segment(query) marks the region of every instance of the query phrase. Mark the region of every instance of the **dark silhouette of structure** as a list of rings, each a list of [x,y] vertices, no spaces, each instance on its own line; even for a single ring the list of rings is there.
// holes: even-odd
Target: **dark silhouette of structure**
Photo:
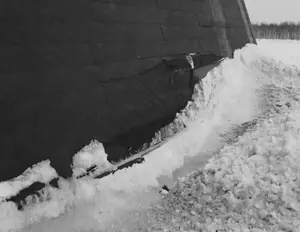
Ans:
[[[181,60],[184,55],[190,53],[197,53],[198,57],[195,62],[196,69],[227,56],[230,57],[235,49],[241,48],[247,43],[255,43],[246,9],[243,0],[73,0],[2,0],[0,4],[0,47],[0,145],[1,149],[0,162],[0,181],[8,180],[20,174],[27,168],[36,163],[49,158],[52,165],[62,177],[68,177],[72,174],[70,166],[74,154],[93,139],[102,142],[111,161],[116,161],[128,155],[128,148],[136,149],[153,137],[155,131],[172,121],[175,114],[186,105],[193,92],[190,70],[182,63],[172,68],[162,61]],[[176,69],[187,68],[182,72],[178,72],[174,77],[174,81],[170,82],[170,77]]]

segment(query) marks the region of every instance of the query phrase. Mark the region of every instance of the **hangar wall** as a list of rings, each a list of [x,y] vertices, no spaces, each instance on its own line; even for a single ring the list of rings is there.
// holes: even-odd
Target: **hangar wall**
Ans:
[[[37,162],[50,158],[53,165],[62,176],[69,176],[71,157],[92,139],[96,139],[104,144],[112,161],[124,157],[126,148],[140,145],[148,138],[152,137],[155,131],[170,122],[177,112],[183,108],[192,95],[193,89],[188,72],[176,75],[174,81],[170,82],[171,71],[161,64],[164,57],[173,57],[192,52],[201,53],[205,59],[213,54],[216,59],[225,56],[231,56],[234,50],[242,47],[247,43],[255,43],[250,26],[243,0],[77,0],[2,0],[0,4],[0,137],[1,154],[0,159],[0,181],[8,179],[20,174],[28,167]]]

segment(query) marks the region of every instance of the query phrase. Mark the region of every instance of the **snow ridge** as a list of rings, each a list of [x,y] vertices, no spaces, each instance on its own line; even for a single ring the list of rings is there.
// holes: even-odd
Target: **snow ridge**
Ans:
[[[35,199],[28,199],[28,204],[21,213],[11,202],[0,202],[0,232],[40,232],[61,231],[65,232],[116,231],[206,231],[226,230],[239,231],[273,231],[294,230],[299,227],[298,222],[299,214],[298,188],[300,115],[299,108],[299,84],[298,71],[290,63],[279,62],[266,56],[257,46],[248,45],[244,48],[236,51],[233,59],[227,59],[214,69],[196,86],[192,101],[176,117],[175,124],[184,125],[184,129],[158,148],[145,157],[146,162],[119,171],[100,180],[95,180],[89,177],[59,182],[61,189],[45,188],[43,197],[51,196],[50,200],[40,202]],[[213,150],[207,158],[200,157],[207,165],[185,177],[179,179],[173,189],[163,198],[158,194],[162,176],[173,177],[174,172],[184,166],[186,157],[197,158],[205,148]],[[74,160],[74,175],[80,175],[86,167],[96,165],[105,170],[113,167],[108,163],[100,143],[95,141],[77,154]]]
[[[269,84],[264,86],[259,94],[263,95],[265,102],[265,111],[261,118],[243,127],[239,132],[232,136],[236,140],[229,143],[214,157],[208,163],[204,169],[195,171],[186,177],[178,181],[176,185],[169,193],[153,210],[150,217],[153,221],[153,231],[208,231],[295,231],[300,228],[300,201],[298,196],[300,192],[300,100],[298,80],[293,76],[284,76],[279,74],[277,77],[269,76]],[[273,62],[268,71],[268,76],[274,69],[274,64],[278,68],[282,64]],[[261,79],[267,77],[262,75]]]

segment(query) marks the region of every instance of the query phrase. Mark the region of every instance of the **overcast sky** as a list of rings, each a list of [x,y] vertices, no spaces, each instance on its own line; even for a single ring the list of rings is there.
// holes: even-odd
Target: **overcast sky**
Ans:
[[[256,23],[263,22],[274,22],[278,23],[285,21],[289,21],[300,22],[300,0],[245,0],[247,6],[248,12],[252,22]]]

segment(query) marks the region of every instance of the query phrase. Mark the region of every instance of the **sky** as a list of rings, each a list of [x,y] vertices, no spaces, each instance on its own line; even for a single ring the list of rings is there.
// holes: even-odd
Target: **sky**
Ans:
[[[278,23],[286,21],[300,22],[300,0],[245,0],[250,18],[253,23],[270,22]]]

